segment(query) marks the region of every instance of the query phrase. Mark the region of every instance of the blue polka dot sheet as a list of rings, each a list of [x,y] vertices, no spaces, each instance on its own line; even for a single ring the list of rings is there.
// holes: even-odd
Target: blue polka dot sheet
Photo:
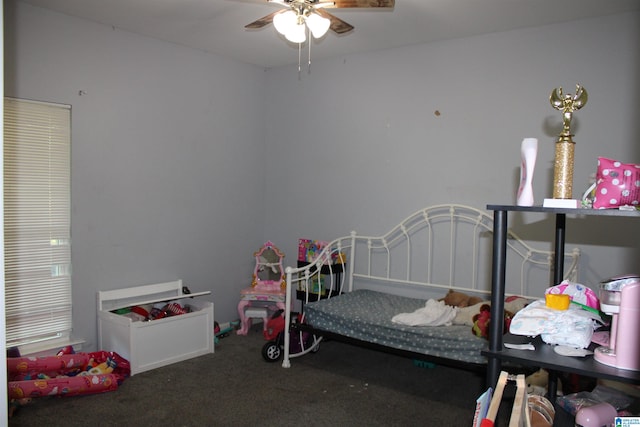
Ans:
[[[488,348],[488,341],[473,335],[470,327],[465,325],[437,326],[405,326],[392,322],[392,317],[400,313],[409,313],[425,306],[426,300],[401,296],[370,290],[362,289],[340,295],[341,296],[309,303],[304,306],[306,322],[315,328],[348,337],[397,349],[458,361],[479,364],[486,364],[486,358],[481,355],[481,351]]]

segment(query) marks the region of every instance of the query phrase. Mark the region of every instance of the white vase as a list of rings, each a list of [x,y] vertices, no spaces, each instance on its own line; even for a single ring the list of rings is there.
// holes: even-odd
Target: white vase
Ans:
[[[521,148],[521,166],[520,183],[518,191],[516,204],[519,206],[533,206],[534,202],[533,189],[532,185],[538,146],[538,140],[535,138],[526,138],[522,141]]]

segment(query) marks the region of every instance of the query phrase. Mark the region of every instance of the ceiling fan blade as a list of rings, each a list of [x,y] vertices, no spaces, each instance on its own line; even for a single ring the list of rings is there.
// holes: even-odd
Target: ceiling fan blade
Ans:
[[[335,4],[332,6],[325,6],[328,8],[370,8],[368,7],[377,8],[393,8],[395,4],[395,0],[332,0]]]
[[[259,19],[249,24],[245,25],[245,28],[250,29],[257,29],[262,28],[272,22],[275,15],[285,12],[285,11],[289,9],[283,9],[274,12]]]
[[[354,27],[346,22],[327,12],[324,9],[320,8],[314,11],[325,18],[330,20],[330,29],[338,34],[342,34],[350,31],[354,29]]]

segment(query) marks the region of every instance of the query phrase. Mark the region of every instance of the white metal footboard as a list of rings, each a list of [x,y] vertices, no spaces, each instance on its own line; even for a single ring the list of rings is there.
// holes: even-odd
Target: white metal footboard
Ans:
[[[325,277],[323,298],[329,298],[362,287],[377,289],[387,292],[427,298],[442,297],[450,289],[480,296],[490,296],[493,217],[484,211],[461,205],[436,205],[415,212],[382,236],[360,236],[355,233],[334,240],[321,252],[314,262],[300,268],[287,267],[285,327],[289,331],[292,303],[301,295],[304,303],[318,299],[317,289],[313,289],[313,282],[321,271]],[[552,281],[553,265],[553,252],[535,249],[509,231],[508,248],[516,256],[509,256],[510,263],[507,269],[507,294],[539,298]],[[575,249],[565,254],[567,259],[564,277],[576,282],[579,250]],[[285,334],[285,342],[283,367],[290,367],[290,358],[296,356],[289,353],[289,334]]]

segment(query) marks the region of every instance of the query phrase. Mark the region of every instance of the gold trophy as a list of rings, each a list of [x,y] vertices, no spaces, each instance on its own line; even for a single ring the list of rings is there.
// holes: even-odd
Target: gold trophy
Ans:
[[[550,102],[553,108],[563,112],[563,129],[558,138],[555,148],[554,174],[553,195],[554,199],[572,199],[572,189],[574,165],[574,153],[575,143],[572,138],[570,127],[573,112],[580,109],[586,104],[588,97],[587,91],[583,87],[577,84],[575,95],[568,94],[563,95],[562,86],[553,90],[550,96]]]

